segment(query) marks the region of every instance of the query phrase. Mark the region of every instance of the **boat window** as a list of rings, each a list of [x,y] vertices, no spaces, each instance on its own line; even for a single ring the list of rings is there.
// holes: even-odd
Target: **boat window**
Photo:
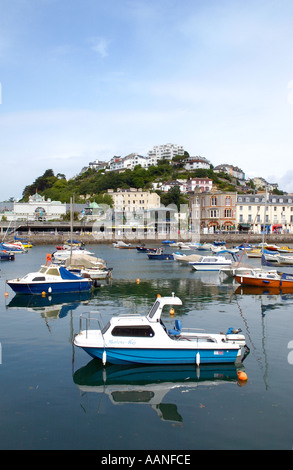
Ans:
[[[150,319],[151,318],[152,318],[156,312],[158,308],[160,303],[157,300],[152,307],[148,315]]]
[[[38,276],[34,278],[33,277],[32,281],[44,281],[47,279],[43,276]]]
[[[47,267],[44,267],[44,266],[40,268],[39,271],[41,273],[45,273],[47,269]]]
[[[112,335],[115,336],[146,337],[152,337],[154,336],[154,332],[150,326],[146,325],[144,326],[138,325],[136,326],[119,326],[115,327],[112,331]]]
[[[58,269],[56,268],[50,268],[49,270],[48,268],[47,274],[50,275],[59,276],[60,274]]]

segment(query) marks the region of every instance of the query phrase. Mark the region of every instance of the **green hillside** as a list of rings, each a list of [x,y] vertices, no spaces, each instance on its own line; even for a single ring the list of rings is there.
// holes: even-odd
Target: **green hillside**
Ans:
[[[32,184],[25,187],[23,191],[22,200],[27,201],[30,195],[38,193],[52,200],[58,200],[69,203],[71,197],[74,196],[76,202],[85,202],[85,200],[95,201],[99,203],[112,204],[112,199],[107,193],[108,189],[118,190],[117,188],[127,189],[128,188],[139,188],[151,190],[153,182],[164,182],[169,180],[186,179],[198,177],[207,177],[213,180],[213,185],[219,189],[225,191],[241,191],[241,187],[237,186],[237,181],[225,173],[217,174],[212,170],[199,169],[194,171],[188,171],[182,168],[180,164],[174,165],[168,160],[160,160],[157,165],[145,169],[140,166],[135,167],[134,170],[126,170],[123,172],[108,171],[102,170],[98,171],[90,169],[71,179],[67,180],[64,174],[59,173],[55,175],[52,169],[46,170],[43,175],[38,177]],[[161,196],[163,204],[169,203],[169,197],[157,191]]]

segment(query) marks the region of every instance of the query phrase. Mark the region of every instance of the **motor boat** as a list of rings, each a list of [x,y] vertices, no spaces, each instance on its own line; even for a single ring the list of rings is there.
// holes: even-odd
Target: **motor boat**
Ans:
[[[92,357],[101,359],[104,365],[108,362],[114,364],[154,364],[191,364],[198,365],[206,363],[234,363],[241,355],[241,351],[246,345],[245,337],[241,334],[239,329],[229,328],[226,334],[222,333],[207,333],[202,330],[188,328],[182,329],[180,319],[175,319],[175,328],[167,329],[161,318],[164,306],[182,306],[182,300],[173,293],[171,296],[157,297],[147,316],[129,314],[123,315],[114,315],[105,326],[101,327],[99,319],[81,315],[80,320],[80,329],[74,338],[74,345],[82,349]],[[92,329],[93,321],[99,328]],[[86,325],[84,330],[84,320]]]

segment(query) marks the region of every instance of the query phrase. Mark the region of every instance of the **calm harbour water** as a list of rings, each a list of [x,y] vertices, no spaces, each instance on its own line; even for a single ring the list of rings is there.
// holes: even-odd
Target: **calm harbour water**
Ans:
[[[98,288],[92,295],[51,298],[16,296],[4,281],[36,270],[55,249],[54,245],[34,247],[24,254],[16,255],[15,261],[0,263],[0,291],[1,299],[0,324],[1,359],[0,370],[0,449],[33,450],[72,450],[138,450],[275,449],[291,450],[293,443],[293,362],[290,358],[289,342],[293,339],[293,294],[276,295],[243,292],[230,280],[220,281],[218,273],[198,273],[174,261],[149,261],[146,254],[131,250],[119,250],[107,245],[87,246],[113,268],[113,281]],[[79,331],[79,314],[97,311],[105,323],[113,314],[130,313],[146,314],[158,294],[168,295],[174,292],[183,300],[183,306],[176,309],[175,317],[180,316],[183,326],[202,328],[212,332],[225,331],[230,327],[240,327],[246,336],[250,352],[242,364],[249,379],[244,384],[238,383],[235,366],[188,368],[129,368],[114,366],[103,368],[83,351],[72,347],[72,336]],[[163,321],[173,327],[174,320],[167,311]]]

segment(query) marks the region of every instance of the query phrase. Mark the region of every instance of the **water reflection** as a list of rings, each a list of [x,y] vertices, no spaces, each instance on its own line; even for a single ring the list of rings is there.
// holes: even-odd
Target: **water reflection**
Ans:
[[[18,295],[16,294],[6,306],[6,309],[23,309],[40,313],[42,317],[53,319],[66,317],[69,312],[78,308],[82,303],[86,305],[92,298],[91,294],[87,292],[77,293],[55,294],[51,296],[31,295]]]
[[[186,366],[171,365],[163,366],[124,366],[110,365],[103,367],[99,361],[93,359],[85,366],[76,371],[72,377],[80,392],[81,405],[87,413],[88,393],[98,393],[97,405],[103,396],[107,396],[112,405],[137,404],[150,406],[157,414],[161,420],[176,423],[181,423],[183,419],[178,410],[176,403],[168,403],[164,401],[167,394],[172,390],[176,390],[182,393],[202,387],[215,387],[221,384],[237,384],[243,386],[247,382],[239,381],[237,372],[244,370],[243,365],[228,364],[224,365]]]

